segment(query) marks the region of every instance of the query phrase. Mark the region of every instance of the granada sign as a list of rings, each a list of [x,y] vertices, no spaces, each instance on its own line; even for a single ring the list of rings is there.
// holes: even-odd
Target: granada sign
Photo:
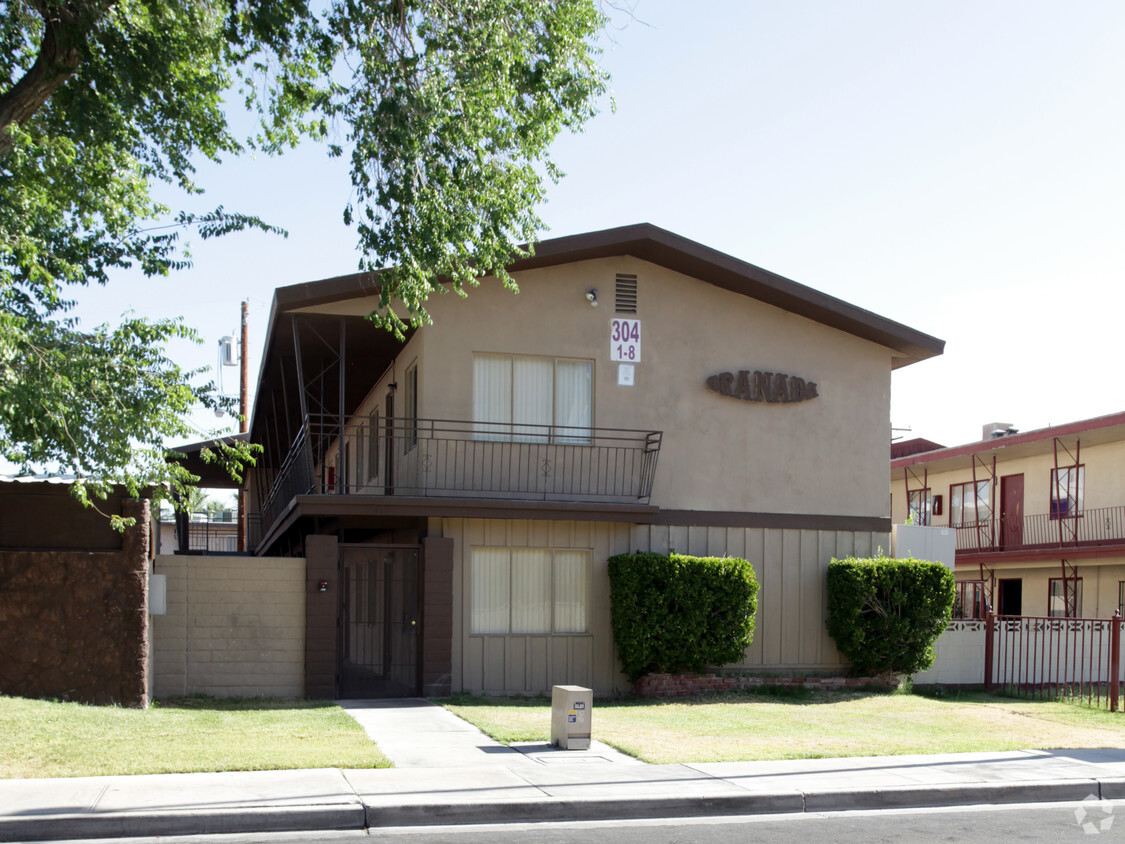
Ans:
[[[741,370],[736,373],[724,372],[709,376],[705,381],[708,389],[721,395],[749,402],[778,404],[802,402],[818,397],[817,384],[799,377],[775,372]]]

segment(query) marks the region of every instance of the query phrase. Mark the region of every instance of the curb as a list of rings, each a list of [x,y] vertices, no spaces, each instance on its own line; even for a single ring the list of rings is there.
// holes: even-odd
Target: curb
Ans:
[[[151,811],[139,812],[51,814],[0,819],[0,842],[69,839],[335,831],[421,826],[580,821],[825,812],[990,804],[1076,802],[1093,795],[1105,800],[1125,798],[1125,777],[1082,780],[1006,782],[813,791],[786,791],[689,797],[580,799],[550,798],[464,803],[427,803],[384,805],[360,803],[323,807],[244,807],[236,809],[204,809],[163,813]]]
[[[0,819],[0,842],[95,838],[132,838],[136,837],[317,831],[362,830],[365,824],[365,808],[360,802],[350,805],[326,807],[250,807],[235,809],[203,809],[165,813],[149,811],[139,812],[47,814],[30,817]]]

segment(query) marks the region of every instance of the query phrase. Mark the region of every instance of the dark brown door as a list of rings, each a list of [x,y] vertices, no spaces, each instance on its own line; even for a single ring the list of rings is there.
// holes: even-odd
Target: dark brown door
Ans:
[[[343,546],[340,559],[341,603],[339,616],[338,663],[339,695],[343,698],[411,697],[419,694],[419,658],[420,624],[419,553],[417,548],[393,547]]]
[[[1001,547],[1005,549],[1020,548],[1023,544],[1023,516],[1024,478],[1023,473],[1001,477]]]

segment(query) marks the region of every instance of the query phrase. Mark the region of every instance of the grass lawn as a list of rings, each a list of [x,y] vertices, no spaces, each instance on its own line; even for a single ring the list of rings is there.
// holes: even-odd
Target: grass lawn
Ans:
[[[389,767],[390,763],[352,718],[334,704],[314,701],[190,698],[161,701],[146,710],[92,706],[0,696],[0,778],[19,778],[334,767],[349,768]]]
[[[1125,746],[1125,713],[1111,713],[1068,703],[1022,701],[973,692],[939,698],[918,695],[846,692],[803,692],[790,696],[739,694],[671,701],[595,700],[592,715],[593,737],[649,763],[702,762],[1033,749]],[[473,723],[494,738],[503,742],[549,740],[551,702],[545,698],[489,698],[458,696],[441,702],[451,711]]]

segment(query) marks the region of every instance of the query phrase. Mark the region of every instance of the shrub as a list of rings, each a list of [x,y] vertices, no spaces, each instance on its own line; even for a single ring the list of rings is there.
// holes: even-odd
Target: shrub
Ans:
[[[910,675],[930,667],[934,661],[933,644],[950,621],[955,591],[953,573],[943,564],[909,559],[874,558],[860,559],[850,557],[842,560],[831,559],[827,574],[828,630],[839,650],[852,664],[856,674],[894,673]]]
[[[639,552],[611,557],[608,562],[611,591],[611,618],[615,644],[626,675],[633,681],[648,673],[695,671],[740,660],[752,640],[758,586],[750,562],[735,558],[695,557],[674,553],[667,555]]]

